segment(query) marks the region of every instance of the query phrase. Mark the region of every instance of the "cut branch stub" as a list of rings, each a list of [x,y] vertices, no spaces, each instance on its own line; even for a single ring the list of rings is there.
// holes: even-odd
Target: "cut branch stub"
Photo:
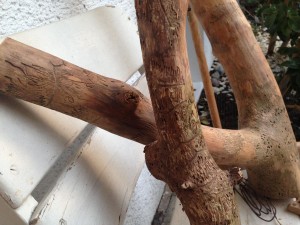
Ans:
[[[146,98],[137,90],[123,82],[98,75],[74,65],[56,57],[8,38],[0,46],[0,93],[22,99],[63,113],[89,122],[109,131],[144,144],[149,143],[156,139],[156,129],[153,116],[151,102]]]
[[[193,225],[239,224],[239,219],[234,199],[232,187],[228,174],[219,168],[207,150],[201,130],[200,122],[193,96],[193,89],[187,55],[185,35],[185,29],[188,1],[177,0],[173,1],[147,0],[141,1],[135,0],[140,37],[146,74],[158,131],[158,140],[145,148],[146,162],[151,172],[156,178],[164,180],[177,195],[181,201],[184,209]]]

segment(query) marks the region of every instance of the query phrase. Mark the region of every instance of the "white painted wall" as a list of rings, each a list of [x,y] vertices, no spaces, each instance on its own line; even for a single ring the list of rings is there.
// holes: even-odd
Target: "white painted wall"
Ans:
[[[110,5],[120,7],[123,11],[134,24],[136,24],[136,16],[134,6],[134,0],[0,0],[0,38],[5,36],[23,31],[44,25],[68,18],[101,6]],[[191,71],[194,81],[201,81],[199,74],[198,64],[195,55],[193,48],[191,36],[187,35],[187,40],[189,44],[188,47],[190,57]],[[205,34],[203,32],[203,37],[205,44],[205,51],[207,58],[207,63],[209,67],[212,64],[213,58],[211,47]]]
[[[114,5],[119,7],[135,22],[134,0],[0,0],[0,37],[30,29],[64,19],[104,5]]]

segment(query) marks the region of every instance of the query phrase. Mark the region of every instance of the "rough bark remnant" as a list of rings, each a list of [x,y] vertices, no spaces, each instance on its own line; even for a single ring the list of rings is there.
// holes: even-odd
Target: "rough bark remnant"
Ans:
[[[193,95],[193,88],[189,68],[186,46],[185,29],[188,1],[177,0],[173,1],[149,0],[140,1],[135,0],[140,37],[147,79],[158,130],[158,140],[145,147],[146,162],[152,174],[157,178],[165,181],[180,199],[192,225],[202,225],[239,224],[239,219],[236,207],[231,183],[227,172],[221,171],[208,151],[201,131],[201,127]]]
[[[265,196],[272,198],[300,197],[300,162],[295,139],[280,91],[269,66],[254,36],[250,25],[240,9],[236,0],[202,0],[204,1],[191,0],[192,5],[212,44],[214,53],[219,59],[224,67],[234,92],[237,103],[239,115],[239,126],[241,137],[239,141],[232,140],[235,144],[235,155],[243,151],[242,155],[249,160],[244,162],[248,172],[250,184],[254,187],[256,191]],[[245,150],[240,141],[244,139],[244,143],[249,146],[249,150]]]
[[[11,39],[6,39],[0,46],[0,93],[19,98],[63,113],[81,119],[124,137],[146,144],[156,139],[156,129],[151,104],[149,100],[142,95],[139,91],[120,81],[113,79],[107,78],[81,68],[56,57],[46,53],[20,43]]]

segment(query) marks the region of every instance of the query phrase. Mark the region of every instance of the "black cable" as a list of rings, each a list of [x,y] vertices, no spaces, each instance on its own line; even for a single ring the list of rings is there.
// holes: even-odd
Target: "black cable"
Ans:
[[[237,192],[250,208],[251,210],[257,217],[266,222],[270,222],[274,220],[275,218],[277,221],[276,214],[276,210],[275,206],[271,203],[270,199],[257,195],[255,191],[250,187],[246,179],[244,179],[239,183],[239,187],[240,191],[235,188],[234,188],[236,192]],[[270,217],[271,215],[271,219],[266,219]]]

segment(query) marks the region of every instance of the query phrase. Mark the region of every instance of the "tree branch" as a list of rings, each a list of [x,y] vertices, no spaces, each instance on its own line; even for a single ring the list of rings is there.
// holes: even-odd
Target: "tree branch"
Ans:
[[[113,133],[147,145],[157,140],[157,130],[154,118],[153,109],[149,100],[134,88],[120,81],[101,76],[68,63],[49,54],[30,47],[11,39],[6,39],[0,46],[0,93],[52,109],[96,125]],[[242,131],[238,131],[215,129],[203,126],[203,132],[207,146],[218,164],[224,166],[240,166],[245,167],[250,158],[245,158],[245,160],[236,160],[235,152],[243,152],[243,150],[237,148],[233,141],[228,143],[224,137],[233,137],[235,141],[240,139],[247,140],[247,134]],[[53,62],[61,62],[60,69],[53,70]],[[138,107],[134,104],[129,103],[134,99],[132,96],[138,96]],[[244,151],[249,152],[246,142],[244,146]],[[97,107],[91,107],[93,101],[97,103]],[[131,101],[122,101],[122,99],[131,99]],[[128,93],[134,93],[131,97]]]
[[[239,219],[234,200],[231,182],[228,178],[228,173],[220,170],[208,151],[203,137],[199,118],[194,100],[192,83],[190,73],[186,48],[185,31],[188,1],[177,0],[173,1],[149,0],[140,1],[136,0],[135,3],[137,14],[140,37],[146,74],[158,131],[158,140],[146,146],[145,151],[146,163],[151,173],[157,178],[167,182],[171,189],[176,192],[192,225],[239,224]]]
[[[195,14],[194,13],[192,8],[190,8],[188,12],[188,19],[192,35],[193,41],[198,62],[200,71],[201,72],[204,89],[208,104],[211,118],[212,120],[213,126],[217,128],[222,128],[221,122],[215,97],[209,72],[205,55],[204,53],[203,40],[200,34],[199,33],[199,28],[197,19]]]
[[[135,89],[122,82],[98,75],[75,66],[64,61],[65,68],[68,68],[68,73],[74,75],[69,77],[70,79],[57,85],[56,79],[51,79],[53,71],[53,66],[51,63],[49,71],[45,65],[51,61],[60,60],[60,59],[11,39],[8,39],[0,45],[0,93],[17,98],[58,111],[96,125],[113,133],[130,139],[146,145],[156,141],[157,134],[157,130],[154,118],[152,105],[149,100]],[[237,166],[247,168],[255,153],[255,145],[248,140],[255,140],[253,132],[246,130],[232,130],[218,129],[202,126],[203,135],[208,148],[218,165],[222,166],[231,167]],[[87,73],[91,80],[98,83],[92,84],[88,82],[94,89],[98,87],[98,94],[93,94],[91,98],[90,92],[84,91],[78,92],[79,97],[75,97],[77,92],[75,86],[71,85],[75,76],[78,82],[87,78]],[[119,101],[115,104],[116,99],[112,99],[113,96],[108,96],[111,91],[119,94],[119,96],[129,96],[125,93],[136,93],[140,96],[139,109],[137,112],[134,104],[129,105],[127,101]],[[72,103],[62,96],[53,95],[54,86],[59,86],[58,92],[65,91],[76,100]],[[112,108],[111,104],[114,104],[114,110],[121,112],[127,108],[132,107],[131,109],[127,109],[126,118],[123,114],[119,119],[120,113],[115,114],[115,112],[107,113],[104,109]],[[22,71],[25,67],[22,63],[32,66],[33,62],[35,68],[44,68],[44,72],[42,73],[33,69],[26,71],[26,77]],[[95,101],[99,106],[95,109],[91,109],[86,102]],[[13,59],[14,65],[9,63],[13,55],[19,56]],[[84,90],[88,89],[86,85],[83,85]],[[79,110],[75,108],[79,106]]]
[[[300,174],[299,165],[300,161],[299,156],[295,143],[295,139],[286,109],[279,89],[273,74],[255,38],[250,25],[243,14],[236,0],[204,0],[200,2],[196,0],[191,0],[192,6],[207,34],[213,47],[214,53],[224,67],[234,93],[237,103],[239,115],[239,127],[242,133],[246,135],[244,141],[248,142],[249,151],[242,147],[245,151],[241,152],[238,150],[235,154],[240,154],[250,161],[246,164],[250,183],[255,190],[261,194],[273,198],[300,197]],[[240,142],[244,137],[236,141],[234,145],[246,146]]]
[[[146,98],[137,90],[123,82],[98,75],[74,65],[56,57],[18,42],[11,39],[6,39],[0,46],[0,93],[22,99],[63,113],[83,120],[96,125],[108,131],[144,144],[147,144],[155,140],[157,133],[152,108],[150,101]]]

